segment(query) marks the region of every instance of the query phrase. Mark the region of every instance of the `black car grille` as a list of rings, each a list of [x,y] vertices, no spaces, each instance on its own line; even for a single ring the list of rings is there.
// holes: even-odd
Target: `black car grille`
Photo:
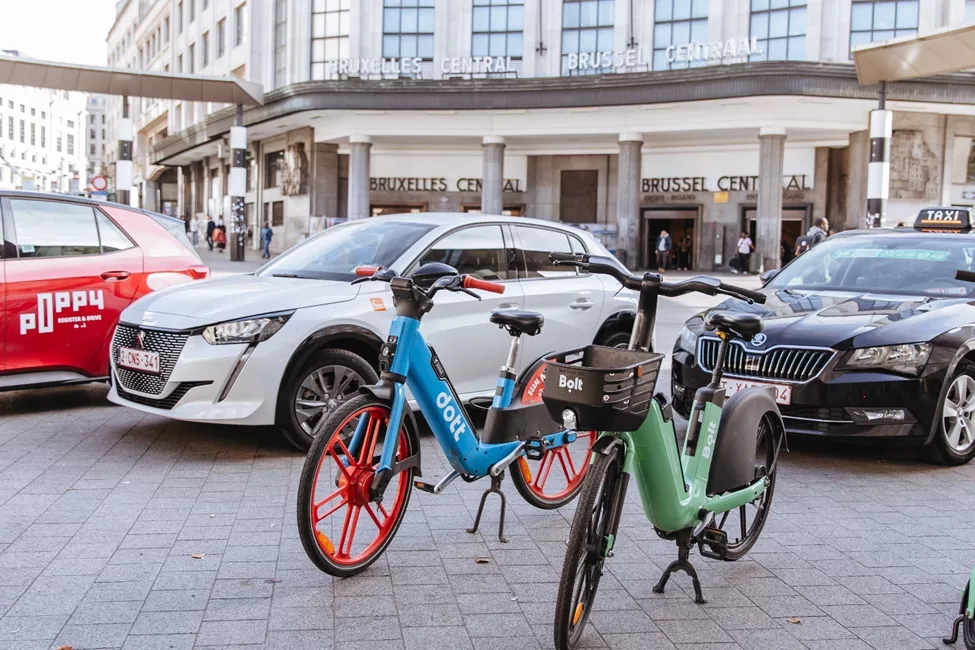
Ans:
[[[733,341],[728,350],[724,368],[725,374],[744,378],[797,382],[803,382],[817,376],[826,366],[834,354],[832,350],[779,347],[766,352],[758,353],[746,349],[740,341]],[[710,338],[701,338],[699,346],[698,363],[704,371],[711,372],[717,360],[720,340]]]
[[[129,401],[146,406],[167,410],[174,408],[190,389],[199,386],[211,384],[211,381],[195,381],[193,382],[181,382],[177,386],[167,397],[160,399],[151,398],[138,395],[126,391],[118,384],[116,388],[120,396]]]
[[[122,388],[151,395],[160,395],[164,390],[181,352],[188,338],[189,334],[139,328],[119,323],[116,329],[111,348],[114,362],[116,362],[116,375]],[[128,347],[160,353],[160,374],[153,374],[122,368],[117,365],[119,347]],[[137,337],[140,330],[144,333],[142,344],[138,344]]]

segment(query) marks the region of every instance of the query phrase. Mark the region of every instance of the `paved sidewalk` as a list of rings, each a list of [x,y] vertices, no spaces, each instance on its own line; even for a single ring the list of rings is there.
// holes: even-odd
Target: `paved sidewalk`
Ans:
[[[0,394],[0,648],[12,650],[119,648],[127,650],[397,648],[423,650],[551,647],[554,598],[572,507],[549,513],[528,507],[509,486],[508,545],[495,540],[496,501],[491,501],[482,534],[466,534],[483,484],[454,483],[441,497],[415,492],[400,533],[388,551],[364,576],[336,581],[316,570],[303,553],[295,529],[295,491],[303,459],[267,431],[178,423],[105,404],[103,386]],[[640,511],[635,491],[629,496],[616,553],[607,566],[586,640],[589,647],[683,650],[882,650],[940,648],[975,556],[975,465],[948,470],[917,463],[909,454],[795,444],[783,460],[768,526],[753,553],[737,563],[723,563],[694,557],[709,603],[695,606],[686,576],[673,577],[664,596],[651,593],[652,582],[675,556],[674,544],[658,539]],[[423,476],[436,480],[447,465],[429,438],[423,440]]]

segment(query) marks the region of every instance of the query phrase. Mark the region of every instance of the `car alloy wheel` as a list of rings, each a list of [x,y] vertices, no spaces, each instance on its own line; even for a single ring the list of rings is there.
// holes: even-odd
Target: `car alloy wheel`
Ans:
[[[356,372],[348,367],[337,365],[329,365],[312,370],[302,381],[297,390],[294,407],[296,417],[303,431],[310,436],[320,419],[358,393],[358,388],[364,384],[362,377]]]
[[[965,374],[960,374],[952,382],[946,395],[943,410],[944,430],[948,445],[955,453],[964,454],[970,451],[975,442],[975,378]]]

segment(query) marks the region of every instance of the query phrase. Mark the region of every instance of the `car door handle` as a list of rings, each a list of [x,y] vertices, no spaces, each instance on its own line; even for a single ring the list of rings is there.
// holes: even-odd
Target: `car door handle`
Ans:
[[[569,304],[570,308],[576,310],[585,311],[590,309],[595,305],[590,299],[586,298],[578,298]]]
[[[513,303],[502,303],[496,307],[493,311],[496,311],[512,309],[516,309],[520,307],[520,305]]]
[[[108,271],[101,274],[101,278],[108,281],[117,280],[124,280],[131,276],[128,271]]]

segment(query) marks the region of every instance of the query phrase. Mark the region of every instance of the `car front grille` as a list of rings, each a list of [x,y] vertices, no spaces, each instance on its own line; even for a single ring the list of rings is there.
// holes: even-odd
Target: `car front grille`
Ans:
[[[119,384],[125,389],[151,395],[160,395],[164,390],[189,335],[184,333],[155,330],[140,328],[119,323],[112,341],[112,357],[116,365],[116,374]],[[153,374],[122,368],[117,365],[119,347],[136,348],[158,353],[160,357],[160,374]],[[144,333],[142,345],[138,345],[137,336],[140,331]]]
[[[197,381],[193,382],[180,382],[174,390],[164,398],[158,399],[146,397],[130,393],[120,386],[116,386],[119,396],[129,401],[146,406],[167,410],[173,409],[189,390],[195,387],[212,384],[212,381]]]
[[[724,373],[733,376],[752,379],[794,382],[804,382],[816,377],[826,366],[834,354],[833,350],[783,347],[777,347],[766,351],[758,352],[746,349],[741,341],[732,341],[725,362]],[[717,360],[720,340],[711,338],[701,338],[699,344],[698,362],[702,369],[708,372],[712,371]]]

